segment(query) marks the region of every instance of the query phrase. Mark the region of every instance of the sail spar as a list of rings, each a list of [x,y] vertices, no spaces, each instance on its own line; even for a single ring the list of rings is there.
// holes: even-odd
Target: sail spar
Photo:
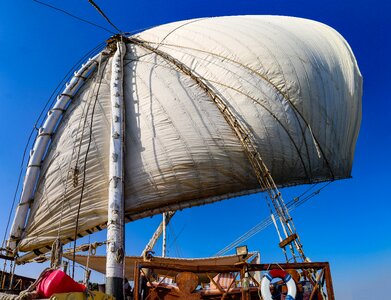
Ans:
[[[207,92],[176,66],[157,54],[165,53],[184,65],[205,82],[210,90],[224,100],[235,115],[251,132],[257,150],[268,167],[277,186],[281,187],[350,177],[355,146],[361,120],[362,78],[349,45],[334,29],[317,22],[298,18],[269,16],[239,16],[190,20],[159,26],[140,33],[126,41],[126,53],[123,62],[125,117],[125,146],[124,169],[125,218],[127,222],[168,211],[181,209],[260,191],[259,184],[240,142]],[[111,65],[115,63],[109,54],[99,60],[95,68],[68,104],[54,133],[42,163],[24,229],[17,239],[19,251],[32,251],[50,246],[58,235],[64,243],[72,241],[81,190],[85,190],[79,213],[78,237],[103,229],[107,223],[108,173],[110,154],[109,149],[111,112],[110,99]],[[132,42],[132,38],[145,43],[148,47]]]

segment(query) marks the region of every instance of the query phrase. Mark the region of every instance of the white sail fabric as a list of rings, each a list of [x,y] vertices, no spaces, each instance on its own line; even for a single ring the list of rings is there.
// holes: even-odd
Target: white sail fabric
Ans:
[[[350,177],[354,152],[361,119],[362,79],[352,51],[344,39],[333,29],[321,23],[298,18],[269,16],[239,16],[201,19],[173,23],[154,28],[138,34],[137,38],[180,61],[222,98],[241,121],[250,129],[256,140],[256,146],[278,186],[287,186]],[[182,209],[260,190],[258,183],[240,143],[211,98],[195,81],[164,58],[136,44],[128,43],[124,64],[124,89],[126,122],[125,137],[125,213],[128,221],[170,210]],[[81,204],[78,232],[83,235],[102,228],[107,220],[108,170],[109,159],[110,97],[109,82],[112,59],[108,59],[106,68],[103,64],[98,69],[103,75],[102,84],[98,73],[82,88],[67,110],[44,161],[41,175],[25,231],[19,245],[22,252],[49,246],[59,233],[65,243],[73,237],[85,168],[84,192]]]

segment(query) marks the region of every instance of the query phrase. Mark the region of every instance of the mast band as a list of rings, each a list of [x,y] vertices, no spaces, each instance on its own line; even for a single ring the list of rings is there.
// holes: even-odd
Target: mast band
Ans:
[[[74,77],[83,79],[84,80],[88,79],[87,78],[87,77],[80,75],[74,75]]]
[[[52,108],[51,111],[61,111],[62,113],[66,111],[66,109],[58,108]]]
[[[75,98],[74,97],[74,95],[63,93],[59,96],[68,97],[71,99]]]
[[[30,164],[32,165],[28,165],[27,168],[34,167],[41,168],[41,164],[36,165],[34,164]]]

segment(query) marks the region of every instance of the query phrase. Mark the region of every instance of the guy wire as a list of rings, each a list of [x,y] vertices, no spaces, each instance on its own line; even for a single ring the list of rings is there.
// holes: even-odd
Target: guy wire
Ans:
[[[101,9],[93,0],[88,0],[89,3],[103,16],[110,25],[118,31],[118,33],[122,33],[123,31],[119,29],[116,25],[111,22],[111,21]]]
[[[68,12],[62,9],[56,7],[47,3],[37,0],[32,0],[35,2],[53,9],[61,12],[67,15],[80,21],[84,22],[101,29],[112,34],[116,34],[116,33],[104,27],[87,20],[79,17]]]

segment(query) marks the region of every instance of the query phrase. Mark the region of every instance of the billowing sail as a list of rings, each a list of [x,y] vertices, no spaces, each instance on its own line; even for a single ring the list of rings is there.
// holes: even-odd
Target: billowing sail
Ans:
[[[260,187],[241,144],[208,92],[190,76],[160,53],[178,61],[204,82],[213,93],[223,99],[236,118],[250,130],[257,148],[278,186],[287,186],[349,177],[361,118],[362,79],[352,51],[346,42],[335,30],[321,23],[298,18],[269,16],[240,16],[200,19],[173,23],[148,30],[134,36],[150,48],[126,40],[127,51],[124,58],[125,146],[124,184],[126,222],[170,210],[180,209],[259,191]],[[81,236],[103,228],[107,220],[108,170],[109,160],[116,159],[109,152],[111,110],[110,105],[110,83],[112,58],[100,56],[97,68],[72,99],[56,129],[42,165],[27,223],[19,244],[20,251],[29,251],[50,245],[58,235],[66,242],[73,238],[78,207],[81,199],[78,231]]]

